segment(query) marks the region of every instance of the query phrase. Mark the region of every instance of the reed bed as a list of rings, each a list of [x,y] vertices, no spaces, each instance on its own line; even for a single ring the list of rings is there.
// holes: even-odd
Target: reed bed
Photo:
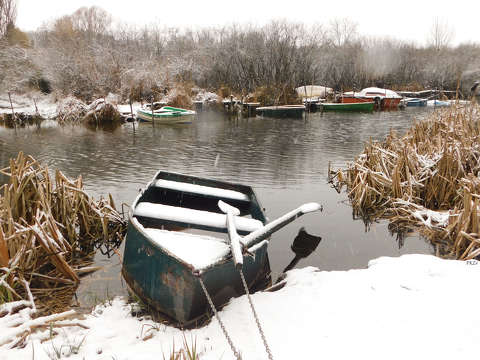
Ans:
[[[99,243],[121,242],[125,232],[125,222],[122,217],[116,210],[112,198],[95,201],[84,192],[81,176],[75,180],[70,180],[57,170],[52,179],[47,167],[41,165],[32,157],[19,153],[17,159],[11,159],[9,167],[0,170],[1,173],[9,177],[9,182],[0,188],[0,304],[12,301],[26,300],[30,291],[36,299],[51,299],[52,291],[56,289],[71,299],[72,292],[68,289],[74,289],[80,280],[84,265],[91,263],[91,255]],[[42,309],[47,312],[55,311],[55,307],[50,303]]]
[[[480,207],[480,110],[477,104],[465,106],[456,105],[444,110],[434,112],[426,119],[414,123],[404,136],[400,137],[393,131],[381,142],[371,141],[365,145],[363,152],[344,170],[329,171],[330,181],[339,192],[345,185],[355,215],[364,218],[366,222],[378,218],[388,218],[397,229],[416,229],[433,243],[439,256],[460,259],[471,259],[480,256]]]

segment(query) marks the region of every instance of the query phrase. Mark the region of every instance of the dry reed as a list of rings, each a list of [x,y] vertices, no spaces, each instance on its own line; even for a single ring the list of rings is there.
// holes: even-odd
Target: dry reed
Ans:
[[[477,104],[466,106],[455,105],[450,108],[432,113],[426,120],[415,122],[402,138],[392,131],[383,142],[370,141],[359,156],[344,170],[329,171],[330,180],[339,192],[345,185],[355,214],[365,219],[380,218],[387,218],[399,229],[417,228],[428,239],[433,243],[439,256],[461,259],[471,259],[480,255],[479,203],[480,199],[480,110]]]
[[[107,200],[94,201],[84,191],[81,177],[73,181],[66,178],[60,171],[56,170],[54,179],[51,178],[47,167],[42,166],[32,157],[19,153],[17,159],[10,159],[10,166],[0,171],[9,177],[9,182],[0,188],[0,304],[9,301],[26,299],[27,293],[26,283],[36,298],[50,297],[52,289],[63,289],[77,285],[79,281],[80,268],[88,255],[92,253],[95,242],[121,242],[125,231],[125,221],[116,210],[111,197]]]

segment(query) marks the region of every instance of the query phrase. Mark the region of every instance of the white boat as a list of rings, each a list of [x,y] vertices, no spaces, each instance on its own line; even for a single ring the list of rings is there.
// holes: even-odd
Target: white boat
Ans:
[[[180,123],[191,123],[196,115],[196,111],[167,106],[163,106],[163,103],[154,103],[152,104],[146,104],[141,108],[137,110],[137,117],[139,121],[143,121],[167,124]],[[153,104],[153,110],[151,109]]]
[[[436,100],[428,100],[427,102],[427,106],[440,107],[447,107],[451,105],[452,104],[448,101]]]

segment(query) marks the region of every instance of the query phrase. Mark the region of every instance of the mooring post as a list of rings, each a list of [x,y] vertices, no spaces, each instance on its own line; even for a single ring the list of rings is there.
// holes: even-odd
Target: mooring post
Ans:
[[[13,120],[14,126],[15,130],[16,128],[16,118],[14,110],[13,105],[11,98],[11,94],[9,90],[8,93],[8,94],[11,107]]]
[[[39,115],[38,109],[35,98],[33,98],[33,100],[35,108],[36,114]]]
[[[35,96],[34,98],[33,96],[33,100],[35,108],[36,113],[35,120],[37,127],[38,128],[40,128],[40,116],[36,102]]]
[[[133,127],[133,131],[135,135],[135,119],[133,113],[132,101],[130,97],[129,100],[129,102],[131,113]]]
[[[153,95],[151,98],[151,105],[152,125],[154,128],[154,115],[153,100]]]

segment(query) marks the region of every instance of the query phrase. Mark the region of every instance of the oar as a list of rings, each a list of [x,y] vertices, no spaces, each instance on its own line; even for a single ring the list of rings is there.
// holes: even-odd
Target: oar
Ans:
[[[220,200],[219,199],[218,206],[226,215],[226,221],[232,254],[236,267],[240,269],[243,265],[242,247],[248,247],[253,242],[257,242],[267,238],[273,233],[277,231],[304,214],[323,209],[318,203],[307,203],[292,211],[280,217],[275,220],[243,237],[238,235],[235,224],[234,216],[238,216],[241,212],[236,208]]]
[[[308,257],[312,252],[316,249],[322,238],[320,236],[316,236],[309,234],[305,231],[304,227],[302,227],[295,238],[291,247],[292,250],[295,254],[295,256],[288,266],[284,270],[283,272],[286,272],[296,266],[300,259]]]
[[[317,203],[312,202],[303,205],[294,210],[289,212],[273,221],[267,224],[261,228],[252,232],[245,236],[240,238],[241,245],[248,247],[254,242],[257,242],[267,238],[273,233],[277,231],[296,219],[301,216],[308,213],[320,210],[323,208]]]
[[[226,221],[230,243],[231,252],[233,257],[234,262],[237,269],[241,269],[243,265],[243,257],[240,244],[240,235],[238,235],[235,224],[234,216],[240,215],[240,210],[220,200],[218,203],[219,208],[226,214]]]

